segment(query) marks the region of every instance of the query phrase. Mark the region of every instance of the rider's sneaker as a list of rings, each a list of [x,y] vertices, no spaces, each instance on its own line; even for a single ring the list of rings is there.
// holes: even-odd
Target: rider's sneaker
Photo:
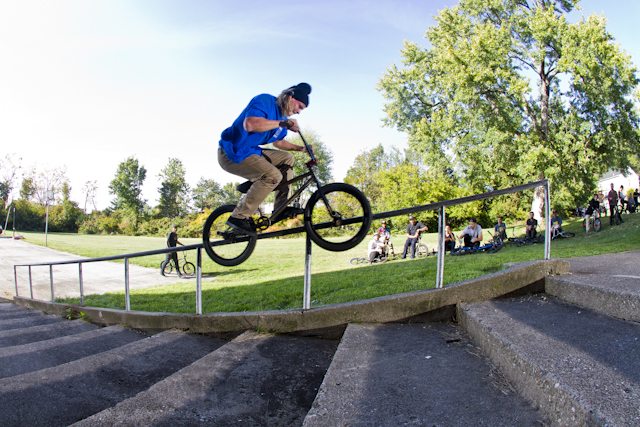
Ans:
[[[304,214],[304,209],[299,208],[290,206],[288,206],[279,214],[275,216],[272,216],[271,221],[271,223],[275,223],[287,218],[295,218],[296,216]]]
[[[256,231],[254,223],[251,219],[244,219],[232,217],[229,217],[226,223],[227,225],[244,234],[252,236],[256,236]]]

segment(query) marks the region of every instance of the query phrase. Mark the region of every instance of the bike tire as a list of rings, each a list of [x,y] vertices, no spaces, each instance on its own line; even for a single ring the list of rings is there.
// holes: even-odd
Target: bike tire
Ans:
[[[194,264],[190,262],[185,262],[182,267],[182,273],[187,276],[194,276],[196,271],[196,268]]]
[[[356,257],[349,260],[351,265],[356,265],[364,263],[366,261],[365,258],[360,257]]]
[[[450,253],[450,255],[455,256],[460,256],[465,255],[470,252],[461,248],[454,248]]]
[[[167,275],[171,274],[173,271],[173,263],[170,261],[162,261],[161,263],[161,267],[162,275],[166,276]]]
[[[503,244],[499,244],[501,245],[496,245],[487,251],[487,252],[492,254],[497,252],[501,250],[504,246]]]
[[[223,205],[214,210],[207,219],[203,227],[203,246],[208,256],[216,263],[223,266],[236,266],[247,260],[254,250],[258,239],[254,236],[242,236],[238,242],[220,246],[213,246],[212,242],[222,240],[226,240],[218,235],[218,232],[229,229],[224,224],[230,213],[235,209],[235,205]],[[232,248],[225,248],[225,246],[235,246]]]
[[[418,244],[417,248],[416,249],[416,255],[419,257],[424,257],[428,256],[428,248],[426,244]]]
[[[575,233],[571,232],[564,232],[562,233],[564,238],[570,238],[575,237]],[[594,227],[595,229],[595,226]]]
[[[365,238],[369,231],[371,224],[372,218],[370,205],[368,200],[364,194],[354,186],[344,183],[333,183],[321,187],[312,194],[305,208],[304,221],[304,225],[307,233],[313,242],[322,248],[331,251],[345,251],[354,248]],[[351,202],[355,202],[359,206],[348,206],[355,209],[356,213],[352,215],[355,218],[359,216],[362,218],[362,222],[356,223],[358,228],[354,235],[346,241],[337,242],[326,239],[315,227],[319,224],[324,222],[330,222],[325,206],[321,206],[317,206],[318,202],[324,205],[324,198],[328,199],[332,192],[335,197],[344,194],[353,198]],[[332,219],[334,224],[330,228],[340,226],[340,222],[347,219],[341,215],[339,219]],[[314,224],[314,214],[316,214],[316,220],[318,224]],[[322,219],[325,214],[326,218]]]
[[[594,220],[593,229],[597,232],[599,232],[601,230],[602,224],[600,219],[598,218]]]

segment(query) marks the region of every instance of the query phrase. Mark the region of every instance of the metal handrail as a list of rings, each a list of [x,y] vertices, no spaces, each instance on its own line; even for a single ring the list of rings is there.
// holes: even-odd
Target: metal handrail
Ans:
[[[479,194],[407,208],[373,214],[371,219],[379,219],[438,209],[438,243],[436,281],[436,288],[443,288],[444,260],[444,234],[446,211],[446,207],[458,205],[543,186],[545,190],[545,241],[544,260],[550,259],[550,203],[549,184],[548,180],[545,179],[504,189],[491,191]],[[83,258],[71,260],[23,264],[14,264],[14,276],[16,296],[18,296],[18,290],[17,267],[28,267],[31,298],[33,300],[33,292],[31,268],[35,266],[49,266],[49,273],[51,292],[51,301],[54,301],[53,265],[61,265],[78,264],[79,270],[80,303],[82,306],[84,298],[82,264],[95,262],[124,260],[125,267],[125,310],[130,311],[129,266],[129,259],[146,256],[193,250],[197,250],[196,275],[196,313],[202,315],[202,255],[203,243],[124,254],[93,258]],[[303,309],[310,309],[311,255],[311,242],[307,234],[306,240]],[[264,239],[301,233],[305,231],[305,226],[258,234],[257,239]],[[333,227],[332,221],[314,225],[314,229],[323,229]],[[344,225],[361,222],[363,217],[357,217],[343,221]],[[222,241],[211,242],[212,246],[226,245],[232,242]],[[235,242],[250,239],[239,237]]]

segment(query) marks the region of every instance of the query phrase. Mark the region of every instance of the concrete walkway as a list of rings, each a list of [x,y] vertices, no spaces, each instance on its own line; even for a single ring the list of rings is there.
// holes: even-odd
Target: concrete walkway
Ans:
[[[13,264],[39,263],[44,262],[79,259],[84,257],[30,244],[25,241],[6,238],[0,238],[0,297],[12,299],[15,294],[14,271]],[[124,266],[122,262],[97,262],[83,264],[83,285],[85,295],[92,294],[100,294],[115,291],[124,292]],[[78,264],[53,266],[54,287],[55,297],[79,297]],[[166,285],[184,281],[174,277],[164,277],[160,275],[159,268],[153,269],[130,265],[130,290],[161,285]],[[49,268],[45,266],[32,268],[33,296],[37,299],[49,300],[51,296],[49,274]],[[21,296],[30,297],[28,267],[18,267],[18,291]],[[195,291],[195,279],[186,279],[194,282]]]

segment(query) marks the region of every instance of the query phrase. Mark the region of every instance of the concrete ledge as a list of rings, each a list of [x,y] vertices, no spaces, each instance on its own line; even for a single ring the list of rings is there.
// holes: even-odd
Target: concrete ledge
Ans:
[[[474,302],[488,300],[508,294],[540,281],[544,281],[545,277],[552,274],[566,274],[569,269],[569,263],[561,260],[551,260],[527,263],[512,267],[507,270],[449,286],[442,289],[433,289],[393,295],[347,303],[329,305],[307,310],[288,310],[253,312],[215,313],[201,315],[129,311],[55,303],[18,297],[14,299],[17,304],[54,314],[63,315],[68,308],[85,313],[87,319],[97,324],[108,325],[118,324],[134,328],[161,330],[175,328],[201,333],[215,333],[238,332],[249,330],[259,330],[283,333],[335,327],[349,323],[382,323],[398,321],[463,302]]]
[[[640,283],[637,279],[632,285],[626,278],[597,275],[582,276],[578,275],[561,277],[547,277],[545,281],[545,288],[546,292],[572,304],[591,309],[605,315],[631,321],[640,322]]]

